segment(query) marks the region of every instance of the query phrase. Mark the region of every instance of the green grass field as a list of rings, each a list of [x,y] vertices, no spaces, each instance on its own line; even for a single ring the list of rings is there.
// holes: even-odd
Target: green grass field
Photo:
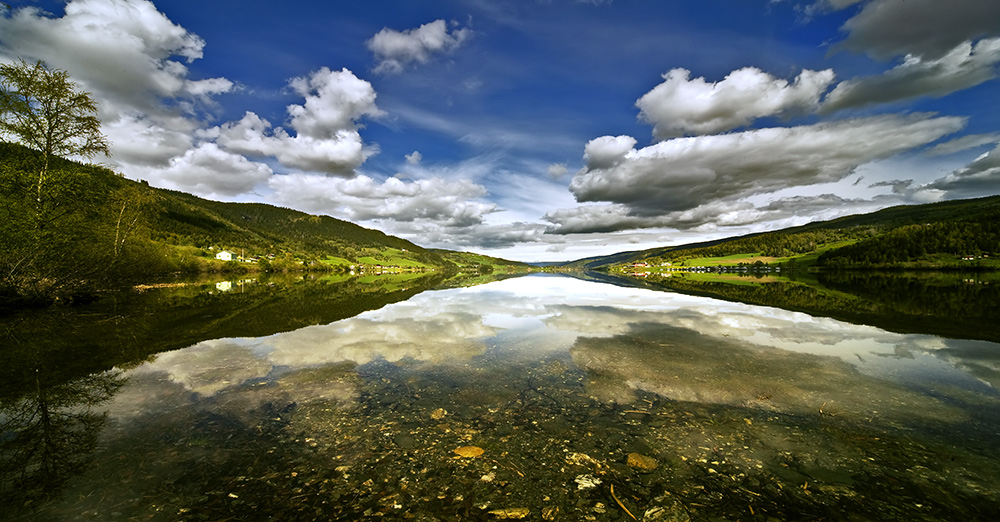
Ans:
[[[348,267],[356,264],[346,259],[332,256],[328,256],[327,258],[321,261],[322,263],[335,266],[346,266]]]

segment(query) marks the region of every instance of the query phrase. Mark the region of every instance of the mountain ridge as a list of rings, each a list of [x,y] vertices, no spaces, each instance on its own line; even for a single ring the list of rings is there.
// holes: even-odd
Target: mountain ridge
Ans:
[[[988,255],[1000,253],[1000,194],[986,197],[946,201],[915,205],[898,205],[867,213],[850,215],[772,231],[760,232],[708,241],[588,257],[559,264],[561,268],[593,270],[655,258],[666,260],[687,258],[712,254],[728,255],[759,252],[774,257],[789,257],[818,251],[818,246],[838,242],[849,243],[822,253],[825,265],[832,266],[831,260],[849,246],[854,249],[872,248],[894,231],[900,236],[905,231],[914,238],[909,246],[923,253],[911,257],[934,254],[961,256],[977,253]],[[921,228],[951,229],[944,232],[962,235],[953,245],[930,248],[922,244],[917,230],[910,229]],[[857,268],[915,261],[898,260],[883,263],[848,260],[839,263],[840,267]],[[967,236],[975,233],[985,236],[974,246]],[[978,226],[978,230],[954,232],[971,224]],[[868,251],[859,255],[872,257]],[[804,246],[794,244],[803,242]],[[963,247],[970,252],[961,251]]]

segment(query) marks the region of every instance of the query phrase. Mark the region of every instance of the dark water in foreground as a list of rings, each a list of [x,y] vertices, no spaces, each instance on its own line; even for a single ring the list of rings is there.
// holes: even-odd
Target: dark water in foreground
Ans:
[[[31,328],[10,321],[5,330],[17,347],[4,356],[10,370],[0,403],[3,515],[18,520],[569,520],[995,520],[1000,508],[1000,343],[897,332],[777,308],[641,288],[629,288],[563,277],[530,276],[471,287],[420,292],[415,282],[399,281],[351,299],[323,300],[322,288],[303,287],[289,299],[268,302],[266,285],[247,285],[255,299],[210,287],[163,292],[141,322],[130,309],[102,313],[84,329],[65,316]],[[46,337],[51,351],[30,355],[25,337]],[[80,344],[100,353],[102,363],[72,353]]]

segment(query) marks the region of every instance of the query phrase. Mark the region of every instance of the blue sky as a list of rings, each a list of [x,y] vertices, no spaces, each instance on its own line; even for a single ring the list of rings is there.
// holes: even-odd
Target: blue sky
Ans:
[[[1000,4],[992,0],[759,0],[755,1],[499,0],[316,2],[85,0],[58,2],[20,0],[0,9],[0,61],[40,60],[65,71],[98,99],[113,154],[106,162],[131,178],[224,201],[260,201],[341,218],[409,239],[423,246],[475,251],[518,260],[562,260],[762,231],[891,206],[1000,194],[1000,88],[996,79],[1000,60]]]

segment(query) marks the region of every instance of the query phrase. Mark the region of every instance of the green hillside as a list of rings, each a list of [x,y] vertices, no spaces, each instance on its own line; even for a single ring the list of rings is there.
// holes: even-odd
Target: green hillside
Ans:
[[[170,245],[195,247],[204,250],[227,249],[246,258],[292,255],[297,259],[307,262],[319,262],[331,257],[341,259],[353,264],[363,264],[362,258],[368,258],[371,264],[387,264],[400,258],[411,261],[415,265],[431,267],[450,267],[450,263],[441,256],[409,241],[327,216],[317,216],[294,210],[258,203],[225,203],[208,200],[181,192],[158,189],[151,189],[155,196],[148,207],[147,213],[151,230],[151,239]],[[391,250],[391,258],[383,254]]]
[[[106,168],[54,158],[44,183],[39,183],[39,153],[18,145],[0,141],[0,305],[38,301],[89,299],[100,290],[131,285],[167,273],[295,271],[299,270],[389,272],[439,270],[450,272],[482,272],[528,270],[528,265],[472,254],[426,249],[411,242],[341,220],[259,203],[224,203],[128,180]],[[232,261],[217,260],[216,255],[224,250],[235,254]]]
[[[766,233],[760,233],[708,242],[622,253],[575,261],[564,266],[574,268],[597,269],[641,263],[651,266],[734,266],[759,264],[806,267],[811,266],[833,269],[883,268],[1000,268],[1000,212],[1000,195],[980,199],[947,201],[929,204],[891,207],[872,213],[849,216]]]

